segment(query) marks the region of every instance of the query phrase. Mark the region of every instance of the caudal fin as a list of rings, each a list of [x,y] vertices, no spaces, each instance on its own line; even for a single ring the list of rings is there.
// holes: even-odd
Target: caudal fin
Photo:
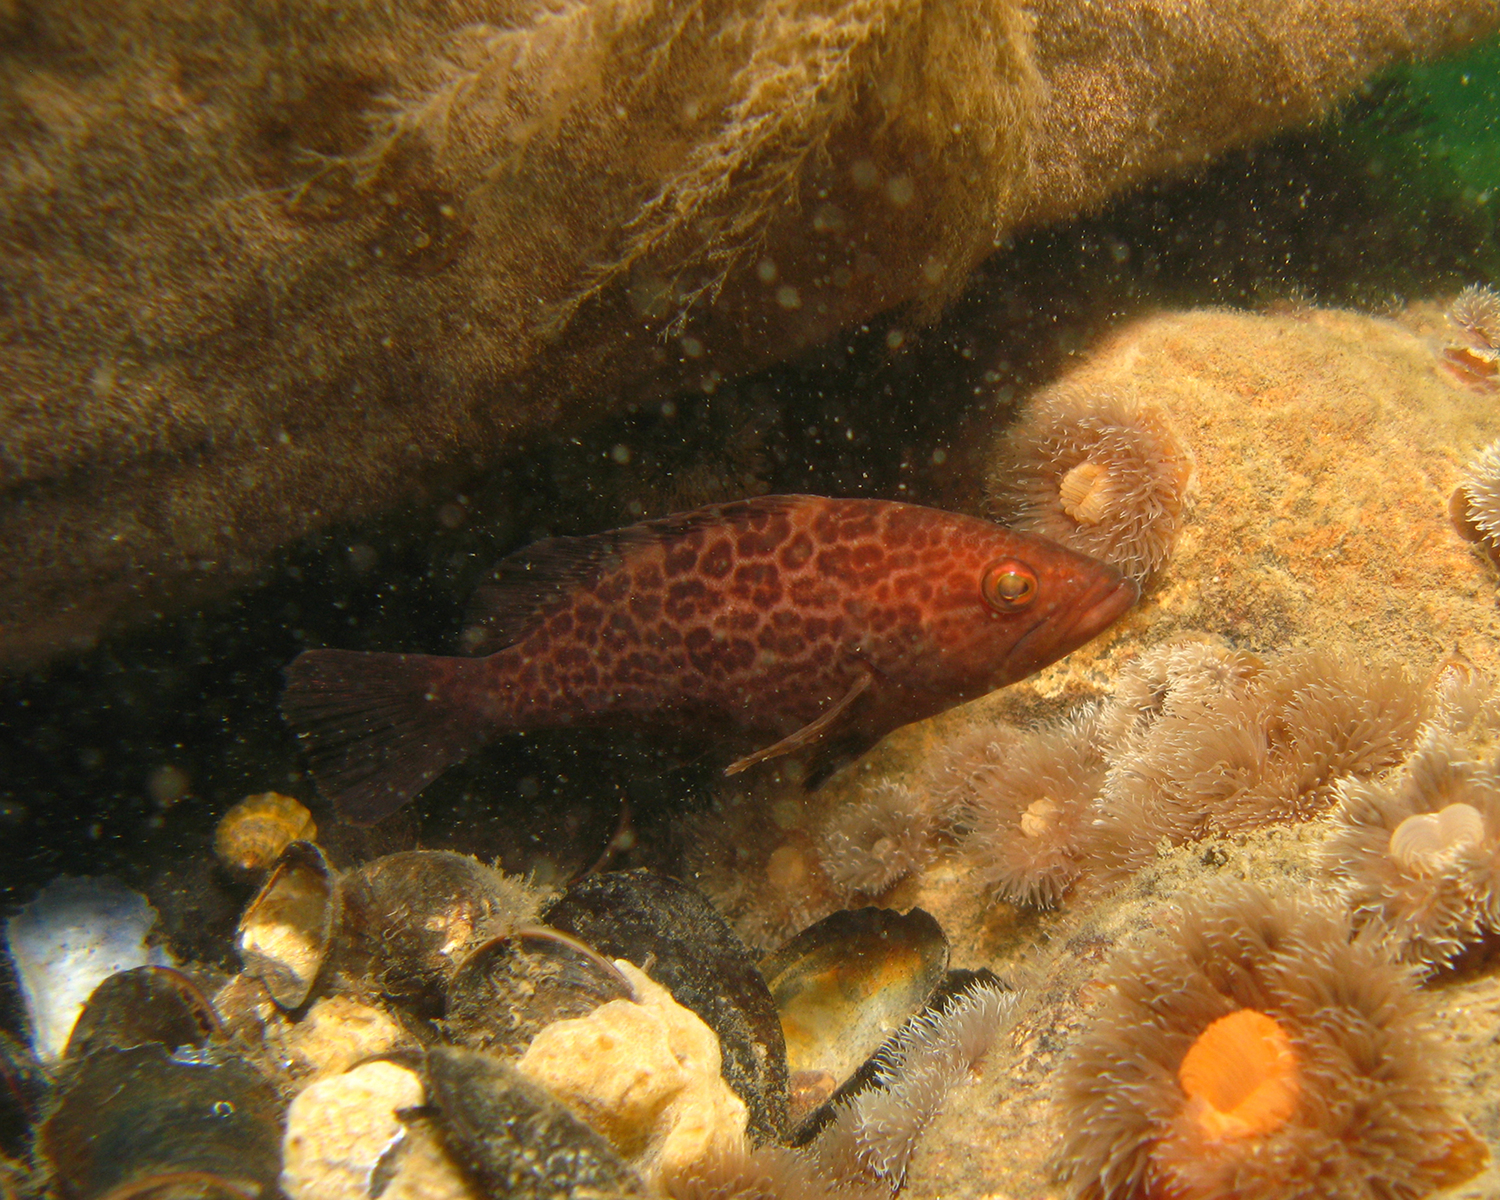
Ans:
[[[335,802],[341,814],[359,824],[372,824],[400,808],[449,767],[465,758],[482,743],[485,731],[476,702],[485,660],[321,649],[303,652],[286,668],[287,688],[282,701],[282,713],[304,746],[320,789]]]

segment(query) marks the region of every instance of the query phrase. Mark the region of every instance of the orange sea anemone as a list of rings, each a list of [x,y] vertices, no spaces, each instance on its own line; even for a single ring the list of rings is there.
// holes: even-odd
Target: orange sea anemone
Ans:
[[[1000,440],[990,477],[991,502],[999,521],[1039,534],[1106,561],[1140,583],[1160,569],[1169,557],[1179,535],[1194,476],[1194,458],[1174,432],[1163,409],[1122,392],[1063,384],[1039,395]]]
[[[1075,1200],[1376,1200],[1421,1197],[1474,1176],[1488,1158],[1484,1144],[1448,1109],[1443,1047],[1428,1024],[1426,1000],[1375,930],[1355,934],[1342,910],[1304,895],[1277,898],[1249,885],[1236,885],[1211,898],[1188,900],[1139,945],[1117,954],[1107,970],[1111,989],[1064,1060],[1057,1095],[1064,1135],[1057,1166]]]

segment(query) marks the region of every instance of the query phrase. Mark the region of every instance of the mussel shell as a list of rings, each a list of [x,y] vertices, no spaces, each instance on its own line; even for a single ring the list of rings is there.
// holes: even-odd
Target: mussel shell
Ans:
[[[76,1022],[63,1059],[80,1058],[103,1048],[123,1048],[155,1042],[166,1047],[199,1046],[222,1033],[222,1027],[211,1003],[185,974],[171,968],[147,966],[112,974],[95,988]]]
[[[294,841],[286,847],[257,896],[247,907],[240,921],[238,949],[246,971],[260,978],[278,1005],[289,1010],[300,1007],[307,999],[325,961],[340,907],[339,882],[320,848],[311,842]]]
[[[599,1006],[616,999],[637,1000],[631,982],[608,960],[571,936],[545,928],[525,928],[480,945],[461,966],[448,986],[446,1023],[450,1037],[458,1043],[503,1054],[520,1055],[540,1029],[557,1020],[585,1016]]]
[[[32,1126],[40,1115],[48,1087],[47,1076],[28,1047],[0,1030],[0,1156],[22,1157],[30,1147]]]
[[[633,963],[670,991],[677,1002],[697,1014],[719,1038],[724,1079],[748,1106],[752,1131],[774,1139],[784,1132],[787,1100],[787,1071],[781,1024],[769,990],[746,945],[705,897],[683,882],[642,869],[585,877],[575,883],[543,913],[547,925],[573,934],[604,955]]]
[[[984,967],[976,970],[959,968],[948,970],[923,1006],[889,1035],[850,1077],[820,1104],[814,1106],[801,1118],[789,1140],[793,1146],[807,1145],[822,1131],[833,1117],[837,1106],[871,1087],[879,1086],[879,1071],[889,1049],[899,1044],[903,1035],[914,1023],[944,1012],[968,992],[979,987],[998,987],[1006,991],[1005,986],[993,972]]]
[[[443,851],[408,851],[389,855],[365,864],[344,878],[343,913],[335,961],[342,976],[361,982],[423,1018],[442,1017],[447,987],[457,968],[475,946],[512,927],[524,902],[521,885],[467,856]]]
[[[553,1200],[558,1197],[584,1196],[601,1199],[646,1196],[646,1187],[610,1144],[547,1092],[502,1061],[477,1051],[435,1046],[428,1055],[425,1074],[428,1099],[447,1148],[457,1163],[479,1184],[482,1195],[523,1200]]]
[[[37,1155],[53,1169],[56,1192],[66,1200],[123,1200],[123,1196],[273,1195],[280,1169],[281,1107],[274,1090],[254,1069],[235,1059],[188,1061],[172,1057],[164,1046],[155,1044],[99,1051],[68,1065],[54,1110],[39,1129]]]
[[[906,914],[870,906],[859,910],[838,912],[802,931],[760,964],[777,1007],[784,1036],[789,1069],[794,1075],[815,1074],[829,1077],[836,1088],[850,1078],[896,1028],[922,1008],[944,977],[950,952],[947,940],[936,920],[917,907]]]

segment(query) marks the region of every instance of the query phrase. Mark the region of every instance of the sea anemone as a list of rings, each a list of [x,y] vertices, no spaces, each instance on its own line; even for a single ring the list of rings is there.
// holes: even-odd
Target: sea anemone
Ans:
[[[1483,450],[1467,465],[1463,479],[1451,495],[1449,505],[1450,516],[1456,529],[1466,540],[1479,544],[1494,561],[1500,562],[1500,492],[1500,442],[1495,442]]]
[[[1478,349],[1493,353],[1500,349],[1500,293],[1491,288],[1471,284],[1460,291],[1450,307],[1447,317],[1464,342]]]
[[[812,1149],[824,1173],[843,1184],[886,1183],[893,1193],[902,1187],[909,1161],[926,1129],[940,1114],[951,1092],[968,1077],[990,1051],[1012,1015],[1016,995],[990,977],[976,981],[902,1027],[876,1055],[872,1085],[838,1103],[833,1118]]]
[[[818,843],[822,868],[846,899],[854,896],[881,894],[907,875],[924,867],[934,854],[935,819],[931,806],[911,787],[888,780],[875,786],[859,799],[838,809],[823,830]]]
[[[1163,567],[1177,541],[1194,476],[1194,457],[1178,439],[1162,409],[1117,391],[1061,385],[1035,399],[1018,422],[1003,434],[990,477],[991,502],[1000,521],[1036,533],[1114,565],[1139,583]]]
[[[1057,1166],[1076,1200],[1219,1200],[1367,1200],[1423,1196],[1474,1176],[1488,1157],[1483,1143],[1448,1109],[1442,1045],[1429,1026],[1425,999],[1375,929],[1355,934],[1342,910],[1308,896],[1278,897],[1238,884],[1216,897],[1186,900],[1163,927],[1113,959],[1106,976],[1112,988],[1065,1059],[1057,1085],[1064,1135]]]
[[[1117,698],[1106,707],[1101,723],[1116,739],[1099,806],[1094,844],[1103,868],[1116,873],[1132,871],[1150,860],[1162,838],[1175,846],[1202,837],[1306,820],[1323,814],[1336,802],[1335,786],[1341,779],[1369,777],[1402,761],[1414,744],[1423,716],[1423,695],[1402,669],[1370,665],[1329,651],[1297,651],[1266,663],[1231,651],[1191,645],[1148,657],[1124,678]]]
[[[1461,382],[1476,389],[1491,390],[1497,386],[1497,377],[1500,373],[1500,293],[1490,288],[1471,285],[1461,291],[1450,307],[1447,317],[1458,337],[1447,343],[1441,353],[1442,366]]]
[[[1421,746],[1395,778],[1385,782],[1357,781],[1344,784],[1333,835],[1322,849],[1322,863],[1340,885],[1342,897],[1358,921],[1379,921],[1397,936],[1403,958],[1435,969],[1487,934],[1500,929],[1500,774],[1494,764],[1477,763],[1446,737],[1437,736]]]
[[[993,888],[999,898],[1011,904],[1047,908],[1056,906],[1084,869],[1093,817],[1093,804],[1103,784],[1106,769],[1096,707],[1088,706],[1071,718],[1028,735],[1006,749],[1004,754],[978,767],[971,776],[972,797],[962,810],[960,850],[974,863],[973,878],[978,885]]]

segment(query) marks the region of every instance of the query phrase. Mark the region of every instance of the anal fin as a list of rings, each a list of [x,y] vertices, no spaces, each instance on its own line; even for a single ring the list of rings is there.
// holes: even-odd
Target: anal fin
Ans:
[[[867,668],[862,668],[852,685],[840,699],[811,722],[778,741],[731,763],[725,770],[726,775],[737,774],[758,763],[790,753],[816,743],[843,717],[854,703],[872,684],[875,675]]]

